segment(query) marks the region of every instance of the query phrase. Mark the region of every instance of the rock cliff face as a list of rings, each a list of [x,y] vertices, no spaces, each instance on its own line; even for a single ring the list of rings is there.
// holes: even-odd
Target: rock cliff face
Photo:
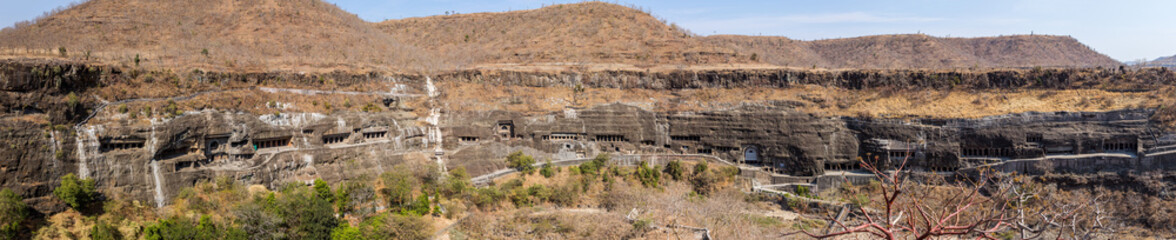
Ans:
[[[616,104],[529,118],[513,118],[508,115],[484,115],[463,117],[453,122],[499,123],[495,125],[482,124],[483,131],[471,131],[468,125],[446,126],[447,140],[463,145],[478,145],[488,141],[503,142],[535,149],[549,155],[539,155],[540,159],[563,160],[588,157],[600,153],[623,154],[643,154],[660,153],[713,155],[735,162],[764,167],[776,172],[804,176],[824,174],[826,170],[851,170],[857,168],[858,158],[895,164],[909,156],[909,165],[917,169],[947,171],[1007,160],[1042,158],[1048,155],[1073,155],[1113,153],[1141,156],[1150,149],[1174,144],[1171,134],[1159,130],[1147,120],[1153,112],[1146,110],[1129,110],[1101,113],[1026,113],[979,119],[928,119],[913,121],[885,119],[823,118],[782,108],[751,106],[737,109],[689,113],[654,113],[635,107]],[[477,161],[481,154],[467,158],[451,158],[454,162]]]
[[[440,74],[434,78],[443,81],[460,81],[537,87],[582,85],[593,87],[659,89],[757,87],[787,87],[807,84],[850,89],[876,89],[880,88],[901,89],[1073,89],[1097,87],[1106,87],[1131,90],[1152,88],[1176,84],[1176,73],[1162,68],[1136,70],[1107,68],[1067,69],[1036,69],[983,70],[979,71],[956,70],[853,70],[831,71],[787,69],[713,70],[684,70],[660,72],[638,71],[605,71],[584,73],[574,72],[547,72],[543,73],[529,72],[469,70]]]
[[[7,64],[0,73],[0,106],[7,108],[0,121],[0,187],[15,189],[41,211],[59,211],[64,206],[50,196],[60,177],[72,173],[97,180],[102,193],[164,205],[183,188],[220,176],[272,187],[291,182],[308,182],[317,178],[332,182],[375,176],[412,162],[421,165],[439,164],[438,169],[466,168],[474,177],[506,168],[502,160],[510,152],[522,151],[544,161],[585,159],[597,155],[666,154],[711,156],[777,174],[812,176],[857,168],[859,159],[893,165],[909,157],[913,169],[932,171],[950,171],[995,163],[1018,172],[1032,170],[1027,159],[1077,159],[1097,162],[1104,169],[1176,168],[1176,134],[1159,129],[1152,118],[1156,111],[1146,109],[1088,113],[1062,112],[1012,114],[978,119],[862,119],[846,117],[823,117],[801,112],[786,105],[745,104],[740,107],[693,112],[658,112],[623,104],[609,104],[534,115],[507,111],[450,111],[435,97],[443,93],[432,81],[483,81],[488,75],[457,73],[431,78],[413,76],[339,75],[337,84],[359,84],[368,79],[402,78],[407,94],[393,102],[422,102],[427,109],[391,108],[387,111],[361,112],[255,114],[233,109],[208,109],[144,118],[102,109],[110,104],[84,96],[72,101],[69,93],[86,96],[86,91],[124,80],[117,69],[67,65]],[[745,73],[730,71],[717,78],[696,78],[692,75],[655,75],[647,81],[622,73],[600,78],[574,80],[599,86],[664,88],[717,87],[727,84],[784,87],[764,76],[787,77],[752,71]],[[198,73],[198,77],[261,85],[278,82],[314,85],[321,77],[292,74],[232,74]],[[567,75],[506,74],[500,84],[549,86],[568,84]],[[934,88],[943,83],[886,75],[884,82],[898,86]],[[283,93],[342,97],[352,94],[308,91],[284,91]],[[890,86],[861,82],[851,84],[832,78],[829,83],[847,87]],[[1002,81],[1019,84],[1034,81],[1015,74]],[[1075,86],[1073,81],[1041,80],[1048,86]],[[993,87],[1005,85],[981,85],[977,82],[970,87]],[[865,80],[881,75],[863,74]]]

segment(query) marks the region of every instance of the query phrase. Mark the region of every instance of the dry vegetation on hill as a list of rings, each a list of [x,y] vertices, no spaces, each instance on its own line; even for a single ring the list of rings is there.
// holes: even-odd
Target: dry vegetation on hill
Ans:
[[[746,67],[784,66],[806,68],[971,68],[1056,66],[1073,67],[1108,66],[1120,64],[1067,36],[1017,36],[974,38],[940,38],[923,35],[884,35],[803,42],[782,37],[761,37],[728,35],[701,37],[638,9],[602,2],[589,2],[555,5],[533,10],[432,16],[370,23],[321,0],[276,1],[254,0],[149,1],[143,0],[91,0],[0,31],[0,53],[12,56],[65,57],[71,59],[175,69],[194,68],[239,71],[267,71],[284,70],[326,72],[336,70],[361,71],[433,71],[476,67],[557,66],[563,68],[644,68],[673,66]]]
[[[689,32],[636,9],[600,2],[556,5],[539,9],[498,13],[482,13],[436,16],[385,21],[377,24],[381,29],[406,42],[422,48],[432,50],[463,64],[559,62],[573,64],[593,63],[664,64],[715,64],[733,62],[749,62],[747,56],[734,56],[734,52],[729,49],[705,45]]]
[[[838,39],[810,41],[801,41],[780,37],[764,37],[729,35],[702,37],[705,43],[732,48],[745,55],[754,54],[763,62],[782,66],[835,68],[974,68],[1051,66],[1076,67],[1115,66],[1118,62],[1093,50],[1068,36],[1028,35],[974,38],[941,38],[924,35],[883,35]]]
[[[37,54],[118,63],[124,65],[141,65],[177,69],[192,67],[243,71],[365,69],[389,71],[441,67],[427,53],[400,43],[356,16],[319,0],[276,1],[254,0],[210,0],[192,1],[170,0],[155,1],[139,0],[91,0],[29,22],[21,23],[0,32],[0,48],[11,54]]]

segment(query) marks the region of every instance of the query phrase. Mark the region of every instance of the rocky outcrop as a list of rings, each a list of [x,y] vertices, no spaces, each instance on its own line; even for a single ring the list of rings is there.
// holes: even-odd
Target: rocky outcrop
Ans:
[[[428,112],[391,108],[384,112],[280,113],[259,115],[231,110],[203,110],[137,119],[112,111],[95,111],[106,104],[95,98],[68,99],[69,93],[86,97],[88,91],[105,85],[135,80],[134,73],[56,63],[7,62],[12,66],[0,75],[4,87],[0,102],[10,110],[0,117],[0,187],[14,189],[42,211],[53,212],[64,208],[50,196],[60,176],[71,173],[96,180],[103,193],[165,205],[181,189],[219,176],[269,186],[320,179],[335,182],[375,176],[412,162],[419,166],[441,164],[438,170],[464,168],[476,176],[504,169],[503,156],[519,150],[541,161],[573,162],[600,154],[629,155],[637,154],[711,156],[749,168],[794,176],[819,176],[829,172],[856,169],[859,158],[888,166],[908,159],[911,170],[948,171],[998,164],[1008,170],[1027,171],[1039,159],[1081,159],[1060,164],[1059,171],[1103,171],[1121,169],[1176,168],[1176,134],[1158,127],[1155,115],[1171,110],[1127,110],[1108,112],[1059,112],[1014,114],[975,119],[868,119],[818,116],[796,111],[792,106],[747,104],[735,108],[690,112],[658,112],[623,104],[612,104],[533,115],[507,111],[451,111],[439,97],[431,99]],[[748,70],[715,72],[711,75],[618,72],[606,77],[566,74],[489,73],[494,75],[470,72],[440,76],[443,81],[490,81],[508,85],[558,86],[579,83],[596,86],[666,88],[744,86],[788,87],[790,74],[817,74],[802,78],[849,88],[884,87],[944,87],[941,82],[919,77],[880,74],[843,74]],[[191,73],[185,76],[236,86],[282,82],[316,82],[331,76],[346,80],[335,84],[359,83],[367,79],[400,78],[411,89],[429,89],[428,98],[446,91],[412,76],[359,75],[241,74]],[[944,72],[986,80],[960,80],[973,87],[1013,87],[1038,81],[1027,77],[1060,74],[1040,85],[1066,88],[1095,83],[1076,80],[1078,76],[1119,76],[1102,69],[1010,71],[1007,78]],[[1131,72],[1121,76],[1152,76],[1161,84],[1171,73]],[[427,94],[409,94],[395,101],[423,101]],[[340,92],[279,91],[283,94],[349,94]],[[41,72],[47,66],[70,70]],[[35,106],[33,112],[18,106]],[[1132,79],[1122,86],[1136,86]]]
[[[457,81],[483,83],[499,85],[539,87],[584,85],[589,87],[659,89],[755,87],[787,87],[807,84],[850,89],[1052,89],[1071,89],[1101,87],[1113,89],[1132,90],[1146,89],[1176,84],[1176,73],[1161,68],[1133,70],[1123,68],[1047,69],[1028,69],[980,70],[841,70],[835,71],[788,69],[693,70],[682,70],[663,72],[637,71],[561,72],[526,72],[483,70],[467,70],[440,74],[433,78],[445,81]]]

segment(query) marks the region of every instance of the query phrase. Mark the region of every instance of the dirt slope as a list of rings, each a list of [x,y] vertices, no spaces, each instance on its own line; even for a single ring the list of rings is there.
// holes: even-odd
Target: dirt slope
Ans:
[[[64,47],[70,57],[83,58],[87,50],[92,57],[131,65],[136,54],[141,55],[143,64],[165,67],[196,66],[249,70],[271,70],[278,69],[309,70],[370,68],[417,68],[435,63],[423,52],[402,44],[352,14],[319,0],[99,0],[92,0],[0,32],[0,47],[23,49],[26,53],[59,55],[58,48]]]
[[[702,43],[692,34],[673,25],[669,25],[645,12],[618,5],[598,2],[556,5],[538,9],[497,13],[481,13],[435,16],[394,20],[377,23],[379,28],[408,43],[449,56],[466,64],[489,63],[519,63],[558,62],[574,64],[587,63],[674,64],[712,64],[734,62],[749,62],[747,56],[737,57],[730,49],[711,46]]]
[[[780,37],[761,37],[753,36],[721,35],[700,38],[707,43],[735,49],[744,55],[756,54],[762,62],[783,66],[835,68],[957,68],[980,67],[1082,67],[1119,65],[1117,61],[1097,52],[1068,36],[1029,35],[973,38],[941,38],[924,35],[883,35],[812,41],[801,41]]]

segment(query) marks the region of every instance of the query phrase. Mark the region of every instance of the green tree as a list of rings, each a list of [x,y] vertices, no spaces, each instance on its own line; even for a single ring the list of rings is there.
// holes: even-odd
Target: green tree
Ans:
[[[284,192],[283,196],[277,199],[277,214],[284,222],[284,226],[286,229],[286,236],[292,239],[328,239],[333,229],[335,229],[339,222],[335,216],[335,212],[331,203],[324,199],[319,197],[307,187],[290,187]]]
[[[28,207],[22,200],[19,195],[8,189],[2,189],[0,192],[0,239],[15,239],[17,234],[20,230],[21,224],[29,217]]]
[[[422,216],[428,214],[431,210],[428,196],[422,194],[406,208],[401,208],[400,213],[403,215],[409,215]]]
[[[313,185],[315,192],[318,197],[328,201],[334,201],[334,195],[329,185],[324,181],[320,179],[315,179]]]
[[[666,164],[666,169],[665,167],[664,172],[668,175],[675,181],[681,180],[684,172],[681,162],[677,159]]]
[[[332,231],[331,236],[331,240],[360,240],[365,239],[361,231],[357,228],[345,223],[340,225]]]
[[[508,166],[517,170],[524,173],[529,174],[534,171],[534,166],[533,166],[536,162],[533,157],[525,154],[521,151],[517,151],[508,155],[506,161],[508,164]]]
[[[717,190],[717,184],[720,180],[720,176],[710,171],[706,162],[702,162],[694,166],[694,173],[691,178],[690,181],[695,192],[704,195],[708,195],[716,190]]]
[[[54,190],[54,195],[75,209],[78,209],[91,203],[96,198],[95,185],[94,181],[90,179],[80,179],[75,175],[71,173],[61,177],[60,186]]]
[[[451,197],[459,195],[463,195],[469,193],[473,185],[469,175],[464,167],[459,167],[449,171],[450,175],[448,178],[445,178],[445,186],[440,191],[441,195],[447,197]]]
[[[390,207],[398,208],[408,206],[413,199],[412,193],[414,189],[413,186],[416,185],[411,175],[403,171],[395,171],[391,172],[388,172],[381,175],[381,180],[384,184],[384,188],[380,190],[383,196]]]
[[[267,205],[270,201],[268,196],[266,197],[257,197],[252,202],[244,204],[233,211],[234,221],[241,227],[241,231],[251,239],[281,239],[285,238],[284,231],[282,227],[283,222],[281,218],[277,216],[276,207],[272,208],[274,210],[267,210]],[[272,204],[276,205],[276,199],[274,199]]]
[[[246,234],[243,230],[225,225],[218,224],[212,221],[209,215],[202,215],[199,220],[195,222],[188,218],[176,216],[173,216],[165,219],[161,219],[154,223],[143,228],[143,238],[149,240],[162,240],[179,239],[202,240],[237,239],[246,239]]]

